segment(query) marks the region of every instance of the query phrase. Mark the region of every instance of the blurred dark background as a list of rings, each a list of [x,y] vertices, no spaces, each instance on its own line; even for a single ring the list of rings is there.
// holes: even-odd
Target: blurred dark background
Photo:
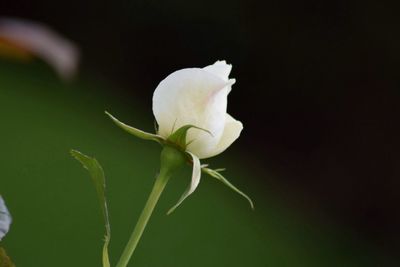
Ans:
[[[46,23],[78,44],[82,51],[81,75],[91,75],[101,82],[114,83],[113,93],[129,98],[145,99],[142,108],[151,115],[151,96],[159,81],[175,70],[187,67],[202,67],[224,59],[233,65],[232,77],[238,79],[229,98],[229,112],[244,123],[245,127],[241,140],[235,146],[249,164],[261,164],[272,176],[264,177],[264,187],[276,192],[290,206],[323,223],[329,221],[350,228],[361,239],[367,239],[395,257],[400,249],[400,208],[399,122],[400,20],[400,4],[381,1],[242,1],[236,0],[224,1],[116,1],[4,1],[0,3],[2,15],[27,18]]]

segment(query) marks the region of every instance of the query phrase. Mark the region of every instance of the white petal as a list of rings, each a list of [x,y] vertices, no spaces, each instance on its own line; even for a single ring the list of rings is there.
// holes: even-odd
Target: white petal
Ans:
[[[189,186],[183,194],[176,205],[175,205],[169,210],[167,214],[169,214],[173,212],[189,195],[193,193],[199,184],[200,183],[201,173],[201,167],[199,158],[195,155],[189,152],[188,152],[191,156],[193,161],[193,165],[192,176],[191,182]]]
[[[222,61],[218,61],[213,64],[203,68],[206,71],[218,76],[224,80],[228,82],[230,71],[231,73],[232,65],[228,64],[227,65],[225,60]]]
[[[174,131],[185,125],[190,124],[210,131],[212,135],[206,132],[195,129],[188,130],[187,140],[193,142],[189,145],[188,150],[200,158],[202,158],[217,145],[224,130],[228,90],[233,83],[233,80],[226,81],[217,76],[199,68],[192,68],[176,71],[160,82],[153,95],[153,112],[159,126],[159,135],[166,138]]]
[[[242,123],[240,121],[236,120],[231,116],[228,114],[226,114],[226,122],[223,134],[221,138],[219,143],[217,145],[206,157],[211,157],[217,155],[221,153],[225,150],[239,137],[243,127]]]

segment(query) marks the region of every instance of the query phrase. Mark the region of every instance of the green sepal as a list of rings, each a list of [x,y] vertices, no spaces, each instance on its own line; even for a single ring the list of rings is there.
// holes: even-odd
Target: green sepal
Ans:
[[[232,184],[222,175],[216,170],[211,169],[207,168],[202,168],[202,171],[207,174],[217,179],[223,183],[231,189],[245,198],[249,203],[252,209],[254,210],[254,206],[253,202],[249,196],[248,196]],[[217,169],[220,170],[220,171],[225,169]]]
[[[105,177],[104,172],[101,166],[98,161],[94,158],[87,156],[76,150],[71,150],[70,152],[72,156],[82,164],[84,168],[88,170],[95,186],[103,217],[105,226],[105,235],[103,249],[102,259],[103,263],[103,267],[110,267],[108,250],[108,246],[110,241],[111,235],[111,231],[109,219],[107,203],[105,195]]]
[[[167,215],[171,214],[178,207],[182,204],[185,199],[195,191],[200,182],[201,176],[201,166],[199,158],[192,153],[187,151],[186,153],[191,156],[193,163],[192,176],[191,181],[189,185],[182,195],[180,199],[178,201],[167,213]]]
[[[165,143],[164,142],[164,139],[160,136],[156,134],[154,134],[148,133],[128,125],[120,121],[106,111],[105,110],[105,114],[106,114],[112,119],[115,124],[127,132],[139,138],[146,140],[155,141],[161,144]]]
[[[187,141],[187,134],[188,130],[192,128],[204,131],[211,135],[213,134],[209,131],[205,129],[192,125],[186,125],[181,127],[173,133],[167,138],[168,143],[172,143],[179,147],[181,150],[186,151],[186,147],[187,147],[189,143]]]
[[[4,249],[1,246],[0,249],[0,267],[15,267],[14,263],[11,260]]]

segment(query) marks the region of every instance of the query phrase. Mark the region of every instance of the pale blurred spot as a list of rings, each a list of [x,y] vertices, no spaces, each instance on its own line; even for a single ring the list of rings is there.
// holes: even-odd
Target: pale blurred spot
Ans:
[[[0,195],[0,242],[5,235],[6,235],[9,230],[11,222],[12,221],[11,216],[8,210],[2,197]],[[0,266],[2,266],[1,264]]]
[[[0,56],[5,56],[12,57],[23,60],[29,59],[33,56],[39,57],[53,67],[55,70],[62,78],[67,80],[73,78],[77,73],[79,61],[79,51],[76,45],[63,37],[45,25],[40,23],[25,20],[9,18],[0,19]]]

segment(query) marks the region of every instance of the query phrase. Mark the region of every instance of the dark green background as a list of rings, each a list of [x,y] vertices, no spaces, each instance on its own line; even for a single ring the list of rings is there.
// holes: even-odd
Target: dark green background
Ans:
[[[202,67],[224,59],[233,64],[232,77],[237,80],[229,97],[229,112],[244,123],[245,128],[239,140],[225,154],[207,161],[214,167],[227,167],[226,176],[252,197],[256,203],[256,212],[251,212],[246,202],[213,179],[204,177],[199,189],[172,217],[163,215],[176,202],[187,184],[190,170],[171,181],[137,251],[135,262],[141,266],[253,266],[398,266],[400,246],[400,159],[399,94],[400,36],[399,3],[394,1],[353,0],[319,1],[273,0],[269,1],[243,0],[164,1],[144,0],[84,1],[15,0],[0,2],[0,15],[30,19],[45,23],[80,46],[82,58],[78,77],[71,83],[62,83],[48,66],[38,61],[27,64],[0,59],[0,144],[1,152],[0,193],[4,195],[15,219],[12,230],[4,242],[19,266],[84,265],[83,260],[91,260],[90,266],[99,266],[103,229],[94,191],[87,174],[67,153],[71,147],[98,158],[106,172],[113,230],[111,253],[115,262],[151,188],[158,166],[159,147],[155,144],[140,142],[114,126],[103,113],[106,109],[122,120],[147,131],[154,129],[150,98],[157,84],[171,72],[185,67]],[[195,257],[194,263],[180,262]],[[166,247],[160,256],[159,247]]]
[[[150,99],[129,99],[129,105],[121,98],[106,92],[110,85],[99,84],[89,77],[73,84],[64,84],[43,64],[37,62],[27,65],[3,61],[0,66],[1,162],[1,191],[15,220],[10,231],[3,244],[18,266],[100,266],[103,227],[95,192],[87,173],[68,153],[70,148],[76,148],[90,155],[95,155],[105,169],[112,229],[111,250],[111,260],[115,263],[149,193],[158,167],[159,147],[154,143],[138,140],[119,129],[102,112],[107,109],[126,122],[148,131],[152,129],[152,114],[143,112],[143,105],[150,105]],[[189,167],[170,182],[135,254],[132,266],[359,266],[391,266],[395,261],[372,245],[359,239],[348,229],[329,223],[321,224],[305,216],[298,210],[288,208],[282,201],[283,197],[263,187],[261,181],[271,176],[263,167],[255,164],[249,159],[250,151],[239,151],[236,145],[215,159],[205,160],[216,167],[227,167],[226,176],[251,196],[256,204],[256,210],[252,212],[243,199],[212,178],[204,176],[198,190],[173,215],[165,216],[166,211],[173,205],[189,182],[190,172]]]

